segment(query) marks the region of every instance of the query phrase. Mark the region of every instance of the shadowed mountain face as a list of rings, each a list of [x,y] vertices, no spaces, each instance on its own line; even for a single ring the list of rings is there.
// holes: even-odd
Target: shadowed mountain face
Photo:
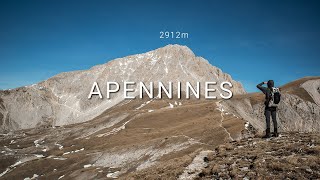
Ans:
[[[100,99],[96,96],[89,100],[88,96],[94,82],[98,83],[101,90],[102,94],[106,93],[107,82],[117,82],[121,85],[124,81],[153,83],[156,84],[160,81],[166,84],[173,81],[173,88],[176,89],[178,80],[183,84],[189,82],[194,85],[199,81],[203,86],[205,81],[215,81],[218,85],[223,81],[230,81],[233,85],[232,92],[235,94],[243,94],[245,92],[241,84],[233,80],[230,75],[223,73],[220,69],[209,64],[208,61],[200,57],[196,57],[188,47],[177,45],[170,45],[142,54],[134,55],[116,59],[105,64],[96,66],[88,70],[63,73],[55,76],[45,81],[33,85],[10,90],[0,91],[0,131],[14,130],[30,128],[42,126],[58,126],[83,122],[93,119],[106,110],[117,104],[123,100],[123,88],[109,99]],[[138,86],[134,86],[136,91],[131,95],[137,95]],[[204,88],[200,89],[202,95],[204,92]],[[221,90],[217,88],[217,95]],[[183,86],[182,91],[186,90]]]
[[[232,80],[229,76],[200,57],[195,57],[187,47],[174,45],[170,45],[147,53],[118,59],[105,64],[94,67],[89,70],[61,74],[35,85],[0,92],[0,117],[3,131],[17,129],[0,135],[0,178],[9,179],[39,178],[50,179],[106,179],[110,178],[135,179],[192,179],[202,177],[210,178],[223,177],[238,178],[233,174],[240,174],[239,178],[260,176],[264,176],[276,169],[283,168],[281,162],[268,165],[268,170],[262,171],[266,166],[261,162],[272,161],[271,157],[266,155],[251,162],[251,158],[264,154],[263,150],[270,145],[269,152],[284,158],[293,165],[285,170],[289,171],[299,163],[308,166],[305,171],[317,173],[318,166],[311,162],[318,162],[319,145],[314,134],[285,133],[279,138],[274,138],[267,142],[251,137],[264,130],[263,104],[264,98],[262,93],[246,94],[240,84]],[[110,100],[95,97],[92,101],[87,100],[93,81],[98,82],[103,93],[107,81],[115,81],[156,82],[160,81],[167,82],[173,79],[181,82],[230,81],[234,86],[233,91],[236,95],[230,100],[178,99],[176,95],[171,99],[162,98],[123,100],[122,92]],[[298,80],[281,87],[282,99],[278,113],[280,121],[279,126],[282,132],[289,131],[319,132],[319,101],[320,77],[313,77]],[[305,162],[300,156],[302,152],[288,145],[291,154],[281,154],[281,147],[285,146],[286,142],[293,143],[300,138],[304,141],[298,141],[300,147],[308,147],[305,151],[311,153]],[[295,169],[294,173],[302,174],[302,169]],[[320,177],[315,174],[305,177]],[[234,160],[235,164],[229,164]],[[273,176],[280,178],[284,176]]]

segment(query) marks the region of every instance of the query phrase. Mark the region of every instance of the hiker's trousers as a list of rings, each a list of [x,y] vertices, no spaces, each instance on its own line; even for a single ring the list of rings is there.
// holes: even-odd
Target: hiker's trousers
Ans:
[[[270,109],[266,108],[265,110],[266,124],[267,127],[265,128],[270,129],[270,115],[272,118],[274,129],[274,131],[277,132],[277,129],[278,125],[277,127],[276,113],[276,109]]]

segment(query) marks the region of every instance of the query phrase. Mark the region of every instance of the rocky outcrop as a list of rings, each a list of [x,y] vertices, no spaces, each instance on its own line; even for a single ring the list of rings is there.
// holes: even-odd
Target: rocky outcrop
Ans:
[[[305,89],[312,98],[317,105],[320,106],[320,80],[318,79],[314,80],[310,80],[305,82],[306,83],[301,84],[301,87]]]
[[[208,61],[201,57],[196,57],[192,51],[186,46],[174,45],[169,45],[143,54],[134,55],[116,59],[104,64],[95,66],[88,70],[62,73],[42,82],[33,85],[10,90],[0,91],[0,122],[1,124],[0,131],[9,130],[23,129],[41,126],[59,126],[87,121],[97,116],[107,109],[117,104],[123,100],[123,91],[121,90],[109,100],[107,99],[100,99],[96,96],[88,100],[89,93],[94,82],[98,82],[101,92],[106,92],[106,82],[111,81],[122,83],[123,81],[144,82],[152,82],[157,83],[161,81],[165,83],[181,81],[183,85],[187,81],[195,85],[195,82],[215,81],[217,82],[228,81],[233,84],[232,90],[234,94],[241,94],[246,93],[240,83],[233,80],[230,75],[224,73],[218,68],[210,65]],[[177,85],[174,82],[174,89]],[[201,89],[202,95],[204,90]],[[133,95],[137,95],[136,91]],[[216,93],[219,93],[219,88]]]

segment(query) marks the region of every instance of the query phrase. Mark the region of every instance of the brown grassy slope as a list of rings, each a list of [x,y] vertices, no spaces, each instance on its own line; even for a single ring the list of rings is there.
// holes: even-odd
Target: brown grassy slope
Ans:
[[[19,159],[25,157],[32,157],[36,159],[21,164],[3,176],[4,179],[22,179],[33,176],[33,174],[43,175],[43,178],[50,179],[56,179],[64,174],[66,178],[83,178],[88,179],[105,178],[108,172],[122,169],[112,169],[109,167],[100,167],[84,168],[84,165],[94,163],[94,157],[106,152],[118,152],[129,151],[136,148],[155,147],[159,149],[173,144],[177,144],[190,141],[190,137],[197,143],[183,150],[169,153],[161,157],[157,161],[161,164],[171,164],[169,169],[177,168],[177,174],[181,173],[184,167],[185,163],[190,163],[194,154],[199,148],[212,149],[218,145],[229,141],[228,135],[225,129],[235,138],[240,135],[244,128],[244,121],[231,115],[225,115],[221,128],[221,112],[216,109],[216,101],[194,100],[179,100],[175,98],[171,100],[165,98],[161,100],[154,100],[138,110],[142,103],[146,103],[150,99],[138,99],[130,101],[125,101],[107,110],[96,118],[90,121],[82,123],[53,128],[39,128],[23,130],[17,132],[13,135],[5,136],[0,136],[0,150],[6,152],[0,155],[0,173]],[[149,156],[146,155],[141,159],[133,163],[128,173],[134,172],[136,167],[141,163],[148,160]],[[120,127],[129,120],[124,129],[110,135],[98,137],[98,135],[111,132],[114,129]],[[119,122],[108,128],[107,124],[123,116]],[[38,147],[35,146],[34,141],[43,138],[43,143]],[[65,155],[63,153],[74,151],[84,148],[84,150],[76,153]],[[174,108],[170,108],[169,103],[175,104],[175,100],[183,105],[174,105]],[[34,154],[41,154],[46,157],[41,158],[35,158]],[[10,148],[14,154],[10,155],[4,155],[10,153],[4,146]],[[63,149],[59,149],[55,143],[63,144]],[[66,158],[65,160],[56,160],[51,157]],[[49,149],[45,152],[41,151],[45,148]],[[13,144],[9,144],[13,140],[15,140]],[[175,162],[184,162],[180,163],[175,164]],[[150,113],[149,110],[155,110]]]

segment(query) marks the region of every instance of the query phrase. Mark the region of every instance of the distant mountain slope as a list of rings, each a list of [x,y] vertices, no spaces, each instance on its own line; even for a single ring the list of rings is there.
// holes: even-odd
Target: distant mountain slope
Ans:
[[[219,83],[223,81],[229,81],[234,85],[232,90],[234,94],[241,94],[246,93],[240,83],[233,80],[230,75],[223,73],[220,69],[209,64],[209,62],[201,57],[196,57],[192,51],[186,46],[174,45],[167,45],[167,46],[145,53],[119,58],[102,65],[95,66],[88,70],[63,73],[57,75],[45,81],[33,85],[10,90],[0,91],[0,131],[22,129],[43,126],[57,126],[82,122],[87,121],[97,116],[107,109],[110,108],[123,100],[123,91],[121,90],[109,100],[95,97],[90,100],[87,99],[94,81],[98,82],[102,93],[106,93],[106,82],[113,81],[120,83],[124,81],[143,82],[152,82],[157,83],[161,81],[165,83],[181,81],[183,85],[187,81],[193,84],[198,81],[204,84],[205,81],[215,81]],[[136,91],[133,95],[138,95]],[[201,89],[202,95],[204,90]],[[217,93],[221,90],[217,89]]]

